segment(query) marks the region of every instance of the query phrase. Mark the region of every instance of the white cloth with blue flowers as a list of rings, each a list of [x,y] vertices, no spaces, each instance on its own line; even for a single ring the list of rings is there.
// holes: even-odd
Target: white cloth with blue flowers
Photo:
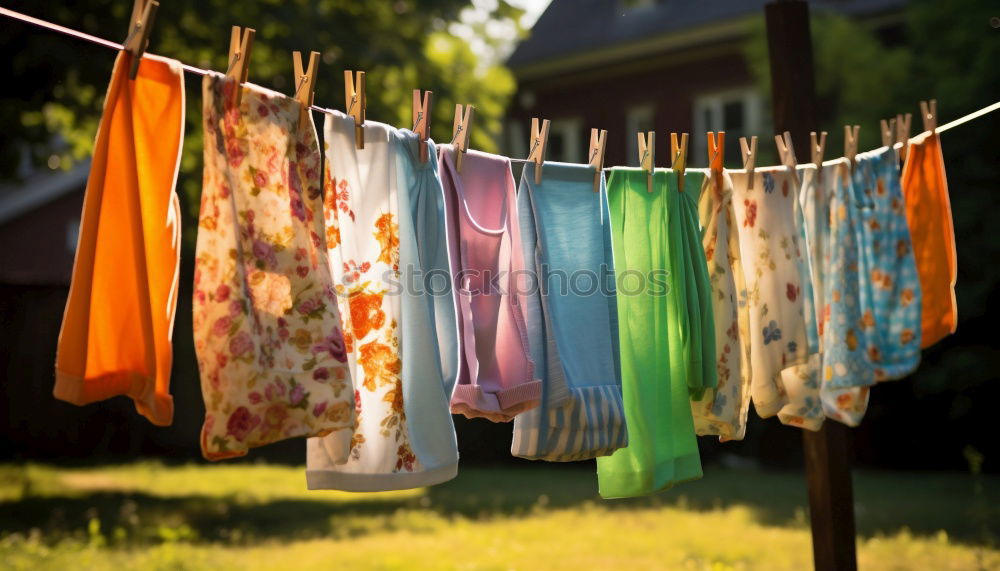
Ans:
[[[804,419],[821,416],[821,408],[815,387],[809,387],[812,377],[807,371],[810,352],[806,314],[808,290],[804,286],[809,277],[807,272],[806,249],[800,237],[801,224],[795,222],[802,217],[797,198],[799,181],[794,169],[782,166],[757,169],[752,176],[741,170],[729,171],[733,186],[733,203],[744,275],[744,287],[739,293],[739,305],[748,308],[749,339],[741,342],[749,345],[751,373],[750,395],[757,413],[762,417],[778,416],[784,423],[816,429]]]

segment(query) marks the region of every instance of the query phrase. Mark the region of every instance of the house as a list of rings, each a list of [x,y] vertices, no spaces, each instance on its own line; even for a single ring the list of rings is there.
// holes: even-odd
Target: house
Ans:
[[[141,453],[196,453],[199,418],[203,415],[190,337],[182,332],[190,330],[190,291],[184,289],[183,308],[175,332],[177,388],[173,392],[184,404],[175,416],[187,421],[168,429],[157,428],[137,414],[129,398],[120,397],[81,407],[58,400],[52,396],[57,345],[75,257],[84,194],[91,163],[89,159],[75,164],[68,170],[58,168],[21,169],[19,180],[0,183],[0,345],[0,380],[3,386],[0,406],[0,458],[4,460],[38,458],[78,458],[111,457],[132,458]]]
[[[737,166],[739,136],[770,134],[769,104],[755,86],[744,51],[753,24],[760,21],[767,0],[553,0],[531,31],[531,36],[517,47],[507,62],[519,85],[508,111],[502,147],[511,157],[527,157],[531,117],[551,119],[546,160],[584,162],[591,127],[608,129],[605,165],[638,165],[637,132],[656,131],[659,149],[665,149],[670,131],[690,133],[689,165],[707,165],[706,131],[727,131],[726,154],[730,166]],[[863,21],[885,35],[901,28],[905,0],[815,0],[809,3],[813,13],[827,9]],[[658,164],[664,165],[665,152],[660,150]]]

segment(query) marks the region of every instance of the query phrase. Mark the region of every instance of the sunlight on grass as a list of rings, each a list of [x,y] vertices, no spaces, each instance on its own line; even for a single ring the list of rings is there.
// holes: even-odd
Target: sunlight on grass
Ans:
[[[356,501],[360,496],[354,493],[331,491],[306,491],[304,470],[300,467],[276,466],[263,464],[250,466],[244,464],[194,465],[166,467],[154,461],[127,465],[79,469],[61,469],[31,464],[22,468],[0,467],[0,500],[8,501],[21,498],[24,493],[24,480],[30,481],[30,494],[37,496],[68,495],[80,496],[96,492],[138,492],[164,498],[197,495],[219,497],[236,497],[261,501],[280,499],[307,499],[311,501]],[[391,500],[418,497],[426,492],[422,489],[363,494],[366,501]]]
[[[102,468],[62,469],[37,465],[0,467],[0,567],[19,569],[282,569],[286,568],[431,569],[801,569],[811,566],[810,538],[800,474],[713,471],[706,479],[657,496],[624,501],[601,501],[595,495],[593,470],[539,465],[521,468],[465,469],[454,482],[422,490],[376,494],[317,493],[305,491],[302,468],[243,464],[166,467],[152,462]],[[965,475],[952,474],[902,478],[896,473],[858,476],[859,565],[864,569],[1000,569],[1000,556],[990,525],[998,519],[992,496],[983,522],[972,521]],[[943,528],[963,536],[954,540]],[[995,478],[986,487],[995,493]]]

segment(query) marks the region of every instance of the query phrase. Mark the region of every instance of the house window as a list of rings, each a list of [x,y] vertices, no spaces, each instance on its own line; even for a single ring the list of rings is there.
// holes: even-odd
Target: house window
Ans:
[[[645,104],[626,108],[626,126],[627,158],[628,164],[632,166],[639,166],[638,147],[637,134],[654,130],[654,106],[651,104]]]
[[[549,161],[578,163],[582,162],[583,152],[581,148],[581,134],[583,123],[581,118],[567,118],[550,120],[548,141],[545,153],[545,160]],[[525,160],[530,152],[532,143],[528,129],[529,124],[511,120],[507,122],[507,151],[510,157]]]
[[[578,118],[552,120],[550,124],[549,135],[545,159],[553,161],[575,163],[582,162],[582,153],[580,137],[582,128],[582,120]]]
[[[526,158],[528,151],[528,135],[522,122],[515,120],[507,121],[508,142],[507,151],[510,157],[515,158]]]
[[[730,165],[738,166],[739,148],[739,138],[760,135],[763,127],[762,120],[762,105],[760,95],[752,88],[746,88],[700,95],[694,101],[694,131],[698,136],[693,137],[690,159],[692,165],[707,165],[707,141],[703,133],[710,131],[726,131],[726,148],[725,155]]]

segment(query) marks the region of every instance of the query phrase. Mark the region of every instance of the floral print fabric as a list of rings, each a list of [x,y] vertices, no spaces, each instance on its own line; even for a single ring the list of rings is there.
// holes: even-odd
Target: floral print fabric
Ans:
[[[817,184],[802,189],[799,198],[805,218],[805,230],[809,244],[816,308],[816,322],[821,350],[820,360],[813,373],[820,384],[821,400],[825,416],[852,425],[860,421],[867,407],[869,385],[874,383],[873,370],[868,355],[868,337],[872,324],[866,313],[861,291],[863,277],[859,272],[861,211],[855,199],[851,176],[851,164],[846,158],[827,162],[816,173]]]
[[[729,171],[733,184],[733,196],[741,255],[745,274],[745,289],[739,292],[739,303],[748,307],[750,359],[752,371],[750,390],[755,409],[761,417],[775,416],[790,402],[786,384],[795,385],[801,381],[803,372],[798,366],[806,364],[809,352],[803,286],[804,252],[794,220],[797,208],[797,181],[793,171],[785,167],[757,169],[751,176],[744,171]]]
[[[739,245],[739,238],[732,198],[732,180],[727,171],[705,177],[699,201],[699,220],[703,229],[702,244],[705,254],[711,291],[715,335],[717,388],[707,390],[703,399],[691,401],[696,433],[700,435],[718,435],[722,441],[742,439],[745,435],[746,421],[750,399],[750,379],[749,308],[747,302],[740,303],[740,295],[745,296],[743,268]]]
[[[808,348],[808,362],[783,372],[782,379],[787,397],[787,402],[778,413],[779,420],[784,424],[811,430],[819,430],[825,419],[822,407],[819,374],[821,360],[816,295],[818,269],[815,264],[821,246],[808,231],[806,219],[815,215],[815,211],[807,211],[807,207],[822,208],[806,200],[802,197],[814,197],[823,190],[818,186],[818,171],[813,164],[798,166],[796,173],[798,184],[789,215],[793,221],[799,240],[801,254],[798,258],[801,281],[801,293]]]
[[[346,459],[354,417],[354,403],[336,298],[323,245],[320,155],[312,121],[299,123],[299,105],[294,99],[246,84],[238,109],[231,102],[235,82],[211,73],[203,80],[205,163],[194,279],[194,335],[206,412],[200,443],[205,457],[214,460],[245,455],[248,448],[292,437],[330,434],[331,449]]]
[[[857,199],[862,205],[861,246],[864,283],[871,302],[872,315],[862,317],[874,322],[874,335],[869,338],[868,354],[875,367],[875,381],[899,379],[911,373],[919,365],[921,340],[921,291],[900,183],[900,171],[895,151],[886,147],[874,151],[858,154],[853,180]]]
[[[324,132],[326,147],[325,215],[327,232],[327,245],[340,305],[348,361],[354,386],[357,416],[346,462],[340,463],[330,438],[311,438],[307,445],[307,482],[310,489],[338,489],[350,491],[368,491],[410,487],[392,475],[423,471],[422,467],[412,448],[404,402],[400,340],[401,295],[391,291],[399,276],[398,196],[389,181],[396,166],[390,148],[391,127],[374,122],[365,123],[365,149],[356,149],[353,119],[340,113],[327,114]]]

